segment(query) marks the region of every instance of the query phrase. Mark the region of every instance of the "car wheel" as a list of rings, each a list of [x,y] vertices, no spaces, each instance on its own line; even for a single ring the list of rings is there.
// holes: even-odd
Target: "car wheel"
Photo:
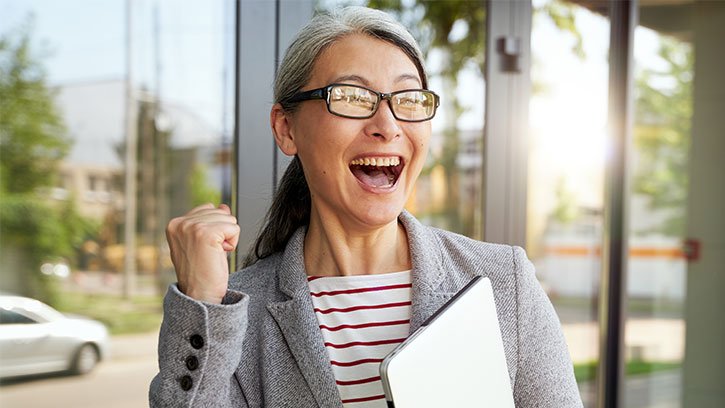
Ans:
[[[92,344],[84,344],[76,352],[71,371],[75,374],[83,375],[89,373],[96,365],[99,359],[98,354],[95,348]]]

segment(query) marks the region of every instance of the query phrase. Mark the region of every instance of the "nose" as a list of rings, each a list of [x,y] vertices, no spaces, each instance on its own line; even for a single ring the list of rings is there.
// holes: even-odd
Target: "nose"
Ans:
[[[393,115],[389,100],[381,100],[380,104],[376,112],[372,117],[368,119],[368,123],[366,127],[366,132],[372,136],[381,137],[386,140],[391,140],[401,135],[402,131],[399,121]]]

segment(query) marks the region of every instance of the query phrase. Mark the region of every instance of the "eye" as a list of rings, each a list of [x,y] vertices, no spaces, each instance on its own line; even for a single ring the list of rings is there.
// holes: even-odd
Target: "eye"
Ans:
[[[401,105],[409,105],[420,104],[423,102],[422,101],[409,97],[402,97],[398,99],[398,104]]]

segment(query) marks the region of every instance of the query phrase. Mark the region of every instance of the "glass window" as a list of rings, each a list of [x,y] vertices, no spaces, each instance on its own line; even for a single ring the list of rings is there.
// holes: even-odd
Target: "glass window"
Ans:
[[[167,221],[204,202],[230,202],[234,113],[235,2],[231,0],[194,1],[122,0],[71,0],[60,2],[41,0],[9,0],[0,2],[0,237],[0,279],[3,291],[40,299],[63,312],[82,315],[104,323],[113,334],[141,333],[132,355],[135,374],[124,376],[144,378],[140,387],[111,392],[107,398],[119,398],[123,406],[147,405],[148,382],[156,371],[156,346],[161,315],[161,296],[174,278],[164,232]],[[0,397],[0,405],[17,406],[43,405],[33,383],[26,391]],[[72,398],[84,393],[68,392],[67,406],[104,405]]]
[[[0,309],[0,324],[26,324],[37,323],[37,322],[19,313],[9,310],[4,309]]]
[[[721,294],[725,281],[721,272],[725,248],[721,237],[725,222],[721,212],[725,205],[725,186],[721,176],[725,171],[721,157],[725,149],[722,133],[724,127],[725,95],[722,74],[725,67],[720,44],[725,35],[725,2],[694,2],[659,4],[641,2],[639,9],[639,22],[634,39],[634,87],[633,170],[629,206],[629,239],[625,347],[627,366],[625,407],[722,406],[725,402],[722,387],[724,377],[721,367],[725,360],[722,345],[725,340],[725,326],[720,312],[725,309]]]
[[[609,25],[604,2],[587,2],[588,8],[581,7],[574,2],[554,0],[538,0],[533,2],[534,12],[531,37],[532,59],[531,75],[532,89],[530,104],[530,140],[527,204],[527,253],[536,267],[537,275],[557,310],[569,348],[584,405],[590,407],[596,406],[596,374],[599,351],[598,297],[600,276],[603,202],[605,127],[607,118]]]

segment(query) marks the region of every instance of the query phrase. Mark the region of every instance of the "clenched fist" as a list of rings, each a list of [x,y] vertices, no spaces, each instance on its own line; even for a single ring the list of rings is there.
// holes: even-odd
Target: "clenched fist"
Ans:
[[[179,288],[184,294],[197,300],[220,304],[227,290],[229,271],[226,252],[231,251],[237,246],[240,232],[236,217],[232,216],[230,208],[225,203],[216,208],[210,202],[194,208],[185,215],[171,220],[166,229],[166,234],[170,249],[170,254],[176,273]]]

